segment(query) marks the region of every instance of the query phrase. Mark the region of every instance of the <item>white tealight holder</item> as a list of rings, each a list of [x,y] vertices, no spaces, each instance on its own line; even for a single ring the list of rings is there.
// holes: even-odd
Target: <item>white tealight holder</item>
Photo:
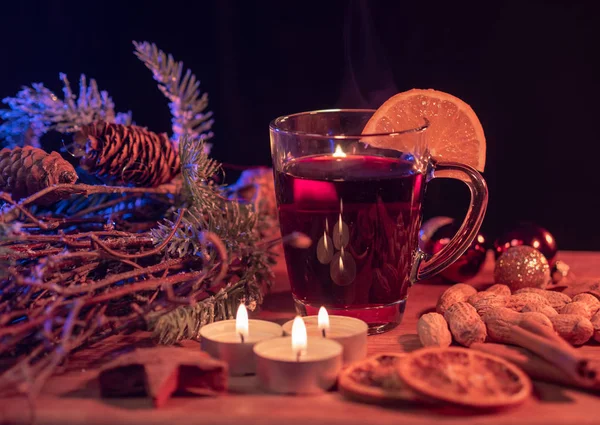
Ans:
[[[239,323],[234,320],[219,321],[202,327],[200,331],[202,349],[213,357],[225,361],[229,366],[229,375],[234,376],[241,376],[254,374],[256,370],[256,363],[253,349],[256,343],[283,336],[282,327],[276,323],[260,320],[247,320],[247,314],[244,310],[247,325],[241,333]],[[241,307],[236,318],[239,319]]]
[[[296,335],[268,340],[259,343],[254,346],[257,365],[257,376],[262,387],[268,391],[281,394],[295,394],[299,395],[319,393],[331,389],[335,384],[342,365],[342,359],[343,347],[336,341],[319,337],[306,337],[306,329],[302,325],[304,334],[299,338],[303,339],[298,346]]]
[[[343,363],[346,365],[364,359],[367,354],[367,344],[368,326],[366,322],[355,318],[335,315],[327,316],[326,310],[322,307],[319,312],[319,316],[309,316],[303,317],[307,330],[308,337],[319,337],[339,342],[343,347]],[[284,335],[291,335],[293,320],[286,322],[283,326]],[[321,317],[321,323],[319,323],[319,317]]]

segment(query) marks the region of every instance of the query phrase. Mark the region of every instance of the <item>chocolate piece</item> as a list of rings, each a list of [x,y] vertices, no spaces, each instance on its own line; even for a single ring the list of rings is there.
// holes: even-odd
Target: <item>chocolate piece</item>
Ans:
[[[190,394],[214,396],[227,390],[228,370],[226,363],[214,359],[204,352],[184,348],[172,347],[155,347],[144,349],[138,349],[122,355],[104,366],[98,376],[102,397],[147,396],[152,398],[155,407],[162,407],[173,393],[181,392]]]

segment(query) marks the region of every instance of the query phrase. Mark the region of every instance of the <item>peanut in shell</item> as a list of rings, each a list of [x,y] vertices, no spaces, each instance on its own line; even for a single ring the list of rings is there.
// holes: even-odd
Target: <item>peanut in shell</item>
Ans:
[[[551,318],[552,323],[556,332],[564,339],[572,345],[582,345],[591,339],[594,334],[594,327],[589,319],[581,316],[570,314],[560,314]]]
[[[549,318],[557,315],[559,313],[552,306],[545,304],[533,303],[535,304],[526,304],[521,310],[522,313],[527,312],[538,312],[543,314]]]
[[[474,307],[470,304],[466,302],[458,302],[449,307],[444,315],[444,317],[448,323],[450,330],[455,341],[460,344],[467,347],[476,342],[484,342],[487,336],[486,327],[484,323]]]
[[[526,292],[524,293],[516,293],[510,296],[506,305],[506,307],[510,309],[515,311],[520,312],[525,305],[532,304],[547,305],[549,304],[545,297],[535,293]]]
[[[438,313],[427,313],[420,317],[417,323],[417,332],[422,345],[425,347],[431,346],[446,347],[450,346],[452,342],[452,336],[448,327],[448,324],[443,316]]]
[[[581,316],[591,320],[592,316],[590,309],[586,303],[579,301],[574,301],[570,303],[563,306],[559,311],[560,314],[569,314]]]
[[[593,295],[588,293],[579,293],[572,298],[573,302],[582,302],[587,305],[589,309],[592,316],[596,314],[600,308],[600,300]]]
[[[534,293],[539,295],[543,297],[547,300],[549,305],[558,310],[563,306],[571,302],[572,300],[568,295],[560,292],[547,290],[536,288],[523,288],[516,291],[515,294],[530,293]]]
[[[445,314],[446,310],[455,303],[467,301],[469,297],[477,292],[475,288],[469,285],[461,283],[457,283],[449,288],[441,295],[439,299],[436,307],[436,311],[441,314]]]
[[[505,295],[492,292],[483,291],[475,294],[468,298],[468,303],[474,306],[480,316],[483,314],[490,308],[503,307],[507,304],[509,297]]]
[[[511,294],[511,290],[507,285],[503,284],[494,284],[488,288],[484,291],[482,292],[494,293],[498,295],[510,296]]]
[[[592,317],[591,321],[593,328],[594,332],[593,334],[593,338],[595,341],[600,342],[600,311],[599,311]]]

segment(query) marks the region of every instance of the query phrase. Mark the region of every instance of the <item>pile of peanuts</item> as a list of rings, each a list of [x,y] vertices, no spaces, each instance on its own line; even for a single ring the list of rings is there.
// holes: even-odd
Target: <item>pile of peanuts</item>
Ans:
[[[507,342],[498,325],[512,324],[517,325],[526,319],[551,328],[566,341],[575,346],[584,344],[592,338],[600,342],[600,300],[590,293],[580,293],[572,298],[563,293],[535,288],[523,288],[512,293],[508,285],[496,284],[480,292],[470,285],[459,283],[449,288],[439,297],[435,312],[422,315],[417,324],[417,331],[423,346],[449,346],[453,341],[467,347],[476,342]]]

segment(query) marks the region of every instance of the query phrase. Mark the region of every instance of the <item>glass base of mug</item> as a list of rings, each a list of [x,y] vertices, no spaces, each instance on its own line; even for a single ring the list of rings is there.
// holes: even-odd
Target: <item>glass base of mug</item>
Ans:
[[[372,335],[384,333],[394,328],[400,324],[404,314],[406,303],[406,299],[394,303],[382,306],[362,308],[348,308],[338,309],[327,306],[327,310],[330,315],[336,315],[354,317],[362,320],[368,324],[369,328],[368,334]],[[303,303],[294,297],[294,303],[297,314],[302,316],[313,315],[317,315],[321,305],[317,306]]]

